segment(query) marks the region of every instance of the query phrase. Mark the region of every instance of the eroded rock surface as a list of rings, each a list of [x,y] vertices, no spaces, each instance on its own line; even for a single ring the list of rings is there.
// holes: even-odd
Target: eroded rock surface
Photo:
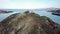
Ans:
[[[40,16],[40,15],[34,13],[24,12],[25,13],[20,13],[14,14],[8,17],[2,21],[0,23],[0,34],[60,34],[60,25],[54,22],[49,18],[44,16]]]

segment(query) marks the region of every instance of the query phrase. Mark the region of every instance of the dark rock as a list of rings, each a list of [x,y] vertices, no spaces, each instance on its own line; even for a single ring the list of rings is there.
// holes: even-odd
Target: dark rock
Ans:
[[[0,23],[0,34],[60,34],[60,25],[54,22],[49,18],[45,16],[41,16],[37,14],[33,13],[26,12],[29,14],[24,13],[20,14],[22,13],[14,14],[8,17],[2,21]]]
[[[12,13],[14,11],[8,11],[0,10],[0,13]]]
[[[25,11],[27,12],[23,12],[25,13],[29,13],[29,11]]]
[[[60,13],[51,13],[54,15],[60,16]]]
[[[52,10],[48,12],[52,12],[52,15],[55,15],[60,16],[60,10]]]

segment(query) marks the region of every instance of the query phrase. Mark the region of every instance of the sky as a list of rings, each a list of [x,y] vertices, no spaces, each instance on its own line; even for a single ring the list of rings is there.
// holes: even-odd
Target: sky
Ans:
[[[56,8],[60,8],[60,0],[0,0],[0,9],[34,9],[47,8],[53,8],[51,7]]]

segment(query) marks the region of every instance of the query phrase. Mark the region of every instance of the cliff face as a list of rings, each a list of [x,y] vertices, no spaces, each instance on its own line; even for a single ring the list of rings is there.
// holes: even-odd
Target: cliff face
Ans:
[[[42,16],[39,15],[34,13],[24,12],[25,13],[20,13],[14,14],[8,17],[2,21],[0,23],[0,34],[60,34],[60,25],[54,22],[50,19],[48,17]]]

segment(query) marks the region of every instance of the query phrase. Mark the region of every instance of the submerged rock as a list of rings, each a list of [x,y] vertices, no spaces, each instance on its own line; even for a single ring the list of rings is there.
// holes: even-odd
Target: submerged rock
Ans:
[[[2,21],[0,23],[0,34],[60,34],[60,25],[54,22],[49,18],[45,16],[41,16],[37,14],[33,13],[29,13],[28,11],[24,13],[20,13],[14,14],[8,17]]]

